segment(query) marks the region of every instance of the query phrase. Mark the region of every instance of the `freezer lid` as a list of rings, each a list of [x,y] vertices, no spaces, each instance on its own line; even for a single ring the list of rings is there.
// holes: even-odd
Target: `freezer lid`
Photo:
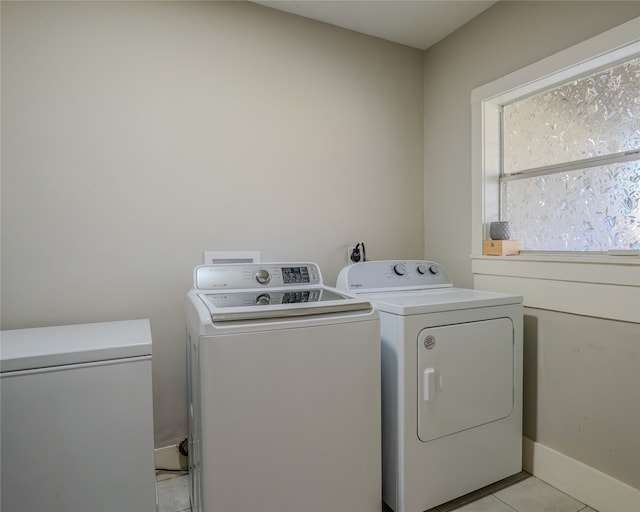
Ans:
[[[120,359],[152,355],[152,342],[149,319],[133,320],[22,329],[0,331],[0,372],[7,372]]]

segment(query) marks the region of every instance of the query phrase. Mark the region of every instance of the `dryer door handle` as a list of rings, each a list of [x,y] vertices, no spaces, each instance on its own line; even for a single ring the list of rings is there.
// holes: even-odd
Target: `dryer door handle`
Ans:
[[[423,372],[423,400],[427,402],[433,400],[435,393],[435,368],[426,368]]]

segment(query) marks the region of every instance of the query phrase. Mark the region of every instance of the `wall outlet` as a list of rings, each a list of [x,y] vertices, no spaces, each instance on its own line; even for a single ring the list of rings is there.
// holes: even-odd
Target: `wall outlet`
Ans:
[[[354,251],[355,247],[356,246],[352,246],[347,248],[347,264],[350,265],[362,261],[362,250],[360,250],[360,260],[358,261],[353,261],[351,258],[352,252]]]

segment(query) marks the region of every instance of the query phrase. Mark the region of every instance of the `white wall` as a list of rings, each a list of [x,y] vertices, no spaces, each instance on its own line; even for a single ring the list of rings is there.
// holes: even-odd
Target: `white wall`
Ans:
[[[2,329],[148,317],[152,324],[156,446],[165,445],[186,435],[184,344],[182,306],[194,266],[201,263],[203,250],[261,250],[263,260],[317,260],[331,285],[346,260],[346,246],[364,240],[371,259],[423,257],[422,52],[252,4],[225,2],[2,2]]]

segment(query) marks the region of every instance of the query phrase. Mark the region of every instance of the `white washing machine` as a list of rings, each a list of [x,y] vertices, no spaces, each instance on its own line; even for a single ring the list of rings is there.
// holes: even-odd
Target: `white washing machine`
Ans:
[[[324,286],[319,267],[312,263],[214,264],[195,267],[193,287],[186,300],[189,425],[189,461],[193,512],[332,512],[381,511],[380,356],[379,314],[371,302]]]
[[[396,512],[421,512],[521,471],[522,459],[522,340],[523,321],[522,297],[454,287],[445,269],[431,261],[371,261],[347,266],[338,275],[337,287],[373,301],[379,307],[381,324],[382,371],[383,501]]]

